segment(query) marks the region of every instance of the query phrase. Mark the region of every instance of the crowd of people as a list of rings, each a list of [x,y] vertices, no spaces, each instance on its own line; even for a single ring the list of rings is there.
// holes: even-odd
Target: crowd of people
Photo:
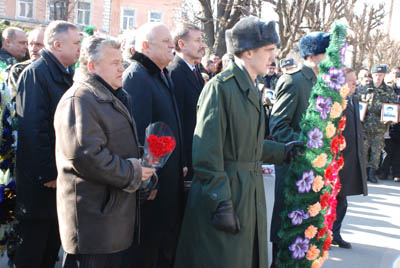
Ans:
[[[227,53],[221,57],[212,54],[207,56],[201,28],[190,24],[177,25],[172,33],[166,25],[159,23],[146,23],[119,41],[104,35],[85,36],[75,24],[64,21],[53,21],[48,26],[34,29],[27,36],[21,28],[9,27],[3,31],[0,61],[6,63],[7,83],[15,103],[18,136],[14,172],[17,188],[16,222],[15,228],[18,239],[16,251],[9,254],[11,267],[48,268],[55,266],[61,244],[64,252],[62,263],[63,268],[164,267],[186,268],[205,267],[267,267],[267,220],[261,164],[276,164],[275,202],[269,239],[273,242],[273,258],[271,268],[275,267],[279,245],[280,214],[284,205],[284,178],[290,162],[303,145],[299,139],[300,121],[308,105],[309,97],[331,36],[321,32],[308,34],[299,41],[301,63],[297,64],[293,58],[281,59],[277,70],[275,51],[279,41],[274,22],[264,22],[252,16],[242,19],[226,33]],[[375,184],[379,178],[400,181],[399,156],[394,149],[400,141],[400,125],[381,121],[382,103],[397,103],[400,92],[400,68],[395,68],[386,78],[387,65],[376,65],[371,71],[361,70],[356,80],[356,71],[345,68],[347,86],[349,90],[345,137],[348,144],[343,156],[345,164],[340,174],[342,189],[338,197],[337,219],[333,227],[333,243],[344,248],[352,248],[340,235],[341,223],[346,213],[348,195],[367,194],[367,179]],[[167,123],[175,138],[176,146],[164,167],[157,169],[144,166],[141,160],[146,139],[146,126],[159,121]],[[359,102],[367,103],[366,114],[360,115]],[[28,52],[29,59],[21,62]],[[150,178],[153,183],[143,184]]]

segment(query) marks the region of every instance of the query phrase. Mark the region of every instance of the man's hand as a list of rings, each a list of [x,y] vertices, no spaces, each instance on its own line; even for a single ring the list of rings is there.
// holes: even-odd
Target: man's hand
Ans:
[[[186,176],[188,172],[188,168],[186,166],[184,167],[183,168],[183,177],[187,177]]]
[[[152,190],[148,198],[146,199],[149,200],[154,200],[158,192],[158,191],[159,190],[155,189],[153,190]]]
[[[223,231],[234,234],[238,233],[240,230],[240,226],[239,219],[235,213],[233,209],[233,205],[232,200],[226,200],[228,201],[224,201],[220,202],[216,210],[212,215],[211,221],[213,226],[217,229]]]
[[[292,141],[285,144],[285,162],[289,163],[290,162],[294,160],[295,156],[301,156],[304,152],[305,148],[304,146],[305,142],[303,141]]]
[[[145,167],[142,166],[142,176],[141,180],[143,181],[147,180],[151,175],[152,177],[152,174],[156,171],[155,168],[151,168]]]
[[[50,181],[44,184],[44,186],[49,188],[53,188],[55,189],[57,185],[57,181],[55,180],[51,180],[53,181]]]

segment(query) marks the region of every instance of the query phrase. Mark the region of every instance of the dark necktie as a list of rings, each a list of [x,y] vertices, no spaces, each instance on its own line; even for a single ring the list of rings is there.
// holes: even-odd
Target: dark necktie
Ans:
[[[199,82],[199,79],[198,74],[196,69],[194,69],[192,70],[197,81]]]
[[[162,69],[161,72],[161,77],[164,82],[169,89],[169,84],[167,79]]]

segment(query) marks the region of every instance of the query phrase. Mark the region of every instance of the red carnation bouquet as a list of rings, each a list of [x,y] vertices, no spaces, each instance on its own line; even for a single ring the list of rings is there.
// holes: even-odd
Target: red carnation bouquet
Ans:
[[[175,148],[176,144],[175,138],[171,130],[168,125],[163,122],[156,122],[149,125],[146,129],[146,136],[144,148],[144,153],[142,158],[141,165],[145,167],[162,168],[167,161],[170,156]],[[142,183],[142,187],[146,188],[149,184],[151,180],[151,177]]]
[[[156,122],[149,125],[146,129],[146,137],[144,149],[144,154],[142,158],[142,165],[146,167],[160,168],[164,166],[170,156],[175,148],[176,144],[175,138],[171,130],[168,125],[163,122]]]

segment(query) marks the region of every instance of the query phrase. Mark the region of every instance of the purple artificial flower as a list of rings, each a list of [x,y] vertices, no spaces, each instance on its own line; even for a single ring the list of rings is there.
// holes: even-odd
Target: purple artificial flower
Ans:
[[[292,258],[295,259],[303,259],[305,256],[309,248],[309,239],[305,238],[305,239],[300,238],[302,237],[297,237],[294,243],[290,246],[289,245],[289,249],[292,253]]]
[[[304,219],[308,219],[310,216],[310,214],[309,213],[305,214],[303,210],[295,210],[288,214],[289,219],[290,218],[293,225],[300,225]]]
[[[318,127],[314,127],[312,130],[308,131],[307,136],[308,134],[308,141],[307,146],[310,148],[315,148],[317,149],[322,147],[323,145],[322,139],[323,137],[323,133]]]
[[[326,120],[327,118],[327,116],[331,109],[332,105],[332,99],[329,97],[325,99],[324,97],[320,96],[318,96],[316,102],[316,110],[319,111],[320,111],[320,116],[322,120]]]
[[[328,84],[328,88],[331,90],[335,90],[340,91],[341,87],[345,84],[346,80],[344,70],[342,69],[330,68],[329,72],[324,77],[324,81]]]
[[[341,61],[342,65],[346,64],[345,63],[345,56],[348,45],[347,41],[344,46],[340,49]]]
[[[315,177],[313,170],[311,170],[307,172],[303,172],[302,178],[296,182],[296,185],[298,186],[298,190],[300,194],[301,193],[309,192],[311,188],[314,181]]]

